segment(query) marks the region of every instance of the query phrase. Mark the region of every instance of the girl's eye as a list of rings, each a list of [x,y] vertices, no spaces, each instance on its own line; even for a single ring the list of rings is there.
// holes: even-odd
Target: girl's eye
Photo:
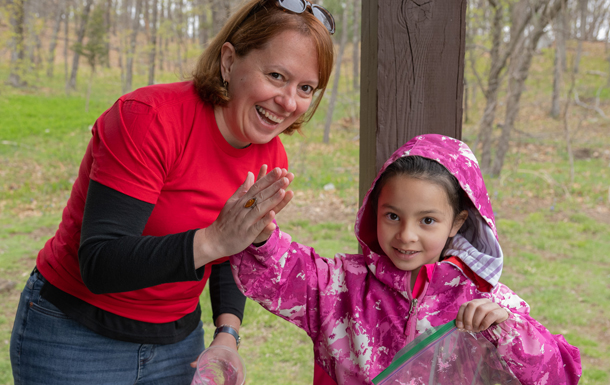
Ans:
[[[385,215],[387,216],[386,217],[392,221],[395,221],[399,220],[398,214],[397,216],[395,213],[389,213]]]
[[[435,221],[434,219],[429,217],[426,217],[422,219],[422,223],[426,225],[431,225],[436,222]]]

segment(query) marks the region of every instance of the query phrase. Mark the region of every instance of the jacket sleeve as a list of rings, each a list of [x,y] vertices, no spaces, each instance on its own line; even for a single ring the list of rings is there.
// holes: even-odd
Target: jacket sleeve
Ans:
[[[507,287],[500,282],[492,292],[490,299],[511,312],[509,319],[500,324],[490,328],[483,333],[487,339],[497,346],[498,352],[506,362],[511,370],[523,385],[536,384],[547,384],[564,385],[577,384],[582,373],[579,349],[569,344],[562,335],[553,335],[541,324],[531,317],[529,305]]]
[[[336,265],[335,260],[321,257],[316,254],[313,248],[307,247],[291,241],[291,236],[276,229],[268,241],[262,246],[258,248],[252,245],[242,252],[230,257],[233,274],[238,287],[248,297],[259,303],[266,309],[303,329],[315,341],[318,336],[322,317],[320,306],[321,293],[331,280],[331,271],[335,271]]]

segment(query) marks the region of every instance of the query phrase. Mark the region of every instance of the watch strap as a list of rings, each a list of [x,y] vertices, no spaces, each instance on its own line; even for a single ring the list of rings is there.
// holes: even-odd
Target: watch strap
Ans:
[[[239,334],[236,329],[229,325],[221,325],[216,328],[216,329],[214,333],[214,340],[218,334],[222,332],[230,334],[236,339],[236,346],[239,347],[241,340]]]

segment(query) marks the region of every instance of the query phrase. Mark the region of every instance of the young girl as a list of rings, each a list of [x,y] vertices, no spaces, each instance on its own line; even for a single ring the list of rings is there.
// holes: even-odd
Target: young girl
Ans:
[[[290,236],[276,229],[263,246],[252,246],[230,258],[234,276],[241,290],[268,310],[304,329],[313,340],[316,364],[320,366],[339,384],[372,384],[372,379],[388,366],[397,352],[424,331],[456,319],[457,327],[472,331],[479,331],[498,348],[499,353],[522,384],[577,384],[581,373],[580,355],[578,349],[568,344],[561,335],[554,335],[530,316],[527,303],[498,281],[502,267],[502,252],[498,242],[491,204],[475,157],[466,144],[455,139],[438,135],[423,135],[410,140],[386,162],[365,198],[354,228],[364,254],[337,254],[333,260],[318,256],[312,248],[291,241]]]

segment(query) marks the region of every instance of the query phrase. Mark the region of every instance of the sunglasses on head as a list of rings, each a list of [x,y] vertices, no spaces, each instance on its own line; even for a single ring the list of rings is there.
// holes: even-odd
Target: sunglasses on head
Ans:
[[[335,22],[331,13],[326,9],[319,5],[313,4],[306,0],[275,0],[274,3],[281,8],[298,14],[305,12],[307,10],[315,16],[326,28],[330,34],[334,34],[335,30]],[[251,14],[255,12],[266,2],[262,2],[252,10]]]

